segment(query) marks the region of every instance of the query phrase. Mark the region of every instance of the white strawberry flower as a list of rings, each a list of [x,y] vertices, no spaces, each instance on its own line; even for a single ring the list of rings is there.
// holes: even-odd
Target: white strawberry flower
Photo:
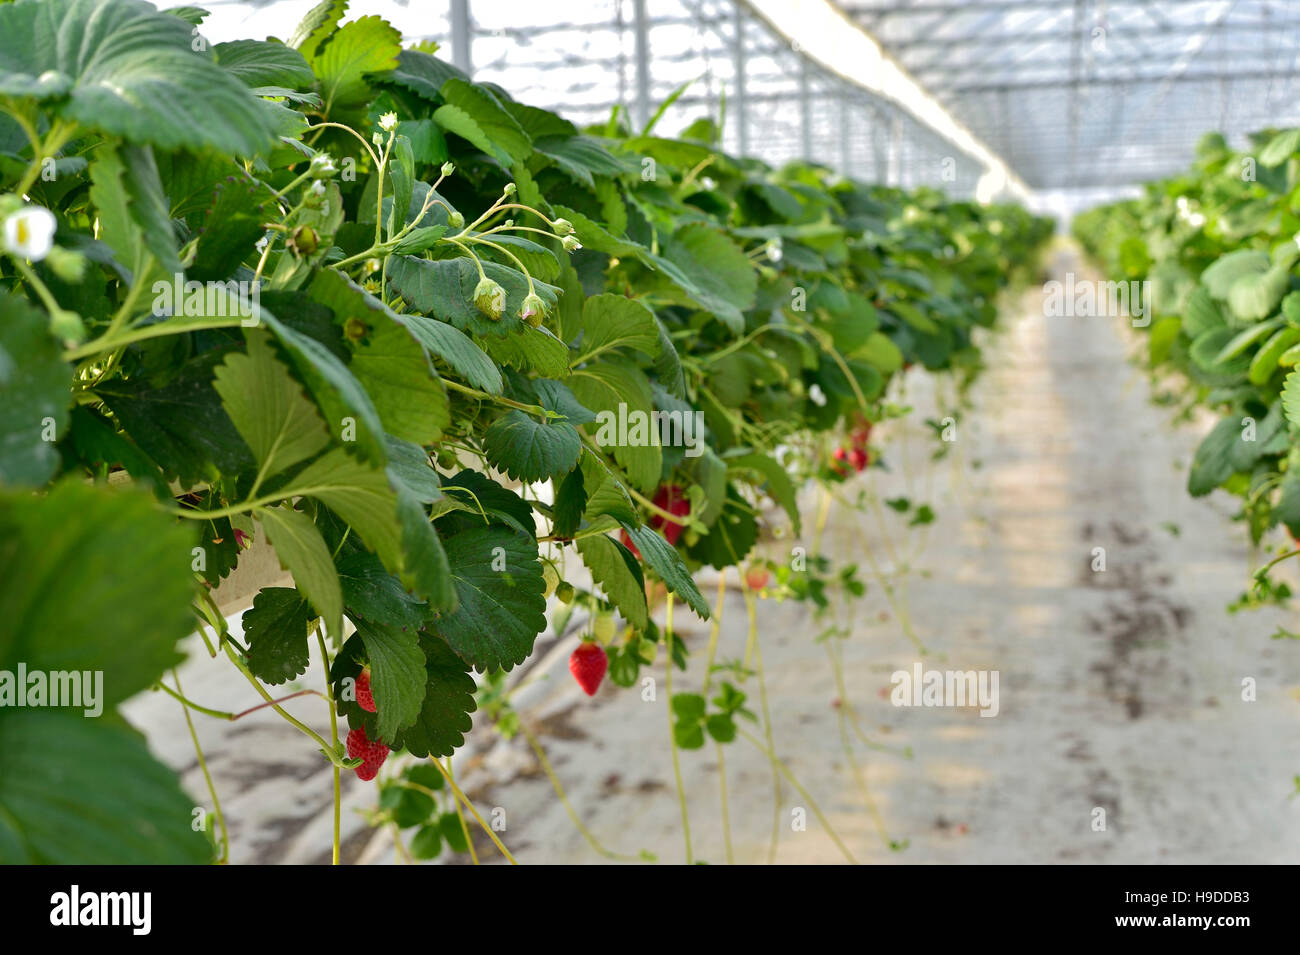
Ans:
[[[38,206],[26,206],[4,220],[4,249],[13,256],[34,261],[42,261],[53,248],[53,238],[57,225],[54,215],[45,208]]]
[[[397,127],[398,119],[394,112],[388,112],[381,115],[379,121],[380,128],[386,131],[391,131]]]

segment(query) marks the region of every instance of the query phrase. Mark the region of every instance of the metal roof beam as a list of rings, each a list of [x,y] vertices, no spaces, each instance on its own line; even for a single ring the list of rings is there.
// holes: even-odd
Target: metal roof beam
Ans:
[[[1041,0],[968,0],[956,0],[956,2],[921,2],[904,5],[892,4],[888,6],[846,4],[842,6],[846,13],[855,17],[871,17],[876,23],[889,19],[936,13],[953,15],[966,13],[1011,12],[1022,10],[1041,9],[1051,4]],[[1108,7],[1150,7],[1152,0],[1109,0]],[[1208,0],[1159,0],[1160,4],[1166,6],[1188,6],[1203,4]]]
[[[947,81],[973,76],[983,77],[989,82],[994,82],[1001,78],[989,79],[990,66],[996,66],[996,72],[1022,71],[1028,69],[1047,71],[1061,66],[1061,57],[1055,56],[993,63],[994,57],[968,64],[949,64],[913,69],[914,75],[927,78],[927,88],[937,93],[956,84]],[[1194,59],[1198,65],[1221,64],[1238,64],[1246,60],[1259,60],[1260,52],[1257,48],[1202,52]],[[1139,65],[1149,67],[1174,64],[1180,61],[1186,53],[1149,54]],[[1093,70],[1108,70],[1120,68],[1132,70],[1134,62],[1126,57],[1122,59],[1093,60]],[[1275,51],[1275,58],[1292,55],[1291,51]]]
[[[994,92],[1011,92],[1047,89],[1067,89],[1076,84],[1082,87],[1125,87],[1131,85],[1159,84],[1170,80],[1168,74],[1114,78],[1102,77],[1083,78],[1077,81],[1066,78],[1058,78],[1020,83],[1004,83],[972,84],[930,87],[936,95],[957,96]],[[1244,80],[1261,81],[1296,77],[1296,71],[1290,68],[1265,70],[1245,70],[1233,72],[1207,72],[1185,73],[1171,80],[1176,84]]]
[[[900,53],[911,50],[953,49],[969,47],[1049,41],[1067,41],[1070,31],[1047,31],[1011,32],[950,38],[916,37],[894,41],[887,44],[888,50]],[[1263,33],[1275,35],[1283,31],[1300,30],[1300,20],[1225,21],[1219,28],[1225,36],[1240,33]],[[1197,37],[1204,31],[1205,24],[1171,23],[1162,27],[1149,26],[1136,29],[1144,37],[1155,35]],[[1108,33],[1118,32],[1120,28],[1112,28]]]
[[[824,68],[867,92],[891,100],[923,126],[927,126],[956,150],[975,157],[986,168],[976,194],[983,201],[1006,190],[1028,199],[1028,189],[1011,168],[906,71],[879,42],[829,0],[746,0],[748,6],[777,32],[799,44],[800,53],[818,62]]]

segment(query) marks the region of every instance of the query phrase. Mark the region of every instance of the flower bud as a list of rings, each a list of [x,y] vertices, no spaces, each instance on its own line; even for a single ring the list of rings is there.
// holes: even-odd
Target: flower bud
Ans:
[[[562,245],[564,250],[571,253],[581,249],[582,245],[574,235],[567,235],[562,238]]]
[[[503,191],[504,197],[512,197],[517,191],[517,187],[515,183],[511,182],[506,184]]]
[[[83,278],[87,261],[84,255],[75,251],[64,249],[56,245],[51,248],[45,263],[58,278],[71,284],[79,283]]]
[[[558,218],[551,224],[556,235],[564,236],[573,234],[575,230],[571,222],[563,218]]]
[[[337,170],[332,157],[327,154],[321,153],[312,158],[310,165],[313,178],[320,179],[324,179],[332,177]]]
[[[473,299],[477,308],[486,315],[494,320],[500,320],[504,309],[506,294],[504,288],[493,280],[485,276],[479,282],[475,289]]]
[[[86,329],[79,314],[59,308],[50,315],[50,331],[58,338],[66,342],[78,343],[86,340]]]
[[[448,218],[449,226],[454,229],[460,229],[464,227],[465,223],[464,217],[460,212],[457,211],[450,213]]]
[[[449,161],[443,163],[440,171],[442,176],[445,177],[451,176],[455,170],[455,165]]]

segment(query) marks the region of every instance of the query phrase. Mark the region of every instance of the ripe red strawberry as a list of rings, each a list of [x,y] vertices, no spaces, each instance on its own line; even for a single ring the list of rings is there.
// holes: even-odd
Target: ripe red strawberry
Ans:
[[[765,588],[770,579],[770,573],[768,569],[763,567],[756,567],[747,571],[745,579],[747,587],[752,590],[761,590]]]
[[[642,556],[639,550],[628,534],[626,530],[621,530],[619,535],[621,543],[630,550],[637,560],[641,560]]]
[[[847,476],[848,472],[847,462],[848,460],[848,452],[846,448],[842,447],[837,447],[833,453],[833,459],[830,465],[830,470],[836,475],[843,477]]]
[[[369,781],[375,778],[390,752],[390,748],[381,742],[369,740],[364,727],[349,731],[346,741],[346,751],[349,758],[359,758],[363,760],[362,765],[354,769],[359,779]]]
[[[653,500],[654,505],[678,517],[685,517],[690,511],[690,501],[678,486],[669,484],[660,487]],[[676,546],[685,525],[656,514],[650,518],[650,525],[661,532],[670,545]]]
[[[359,706],[364,710],[371,713],[377,712],[377,708],[373,698],[370,681],[370,671],[367,666],[358,676],[355,683],[355,699]]]
[[[863,450],[855,447],[848,455],[849,462],[857,472],[862,472],[867,466],[869,459],[867,453]]]
[[[594,696],[598,689],[608,668],[608,658],[603,648],[594,642],[583,642],[571,655],[569,662],[570,672],[587,695]]]

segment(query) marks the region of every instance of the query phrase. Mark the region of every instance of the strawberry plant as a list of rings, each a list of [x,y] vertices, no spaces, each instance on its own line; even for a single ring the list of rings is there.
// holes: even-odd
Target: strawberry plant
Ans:
[[[849,468],[867,468],[870,423],[888,418],[887,388],[912,363],[965,382],[981,367],[975,330],[993,324],[998,294],[1051,229],[1023,211],[848,181],[804,162],[777,169],[723,152],[708,121],[673,140],[632,128],[621,111],[588,130],[472,79],[375,16],[345,21],[346,2],[325,0],[288,39],[206,44],[195,8],[161,12],[141,0],[25,0],[0,6],[0,210],[4,233],[0,346],[0,667],[103,672],[108,713],[98,722],[62,709],[0,709],[0,862],[227,862],[229,845],[194,832],[190,798],[114,707],[150,687],[176,697],[179,716],[244,717],[188,698],[176,679],[180,640],[197,629],[215,666],[229,666],[334,768],[334,859],[338,862],[340,775],[380,780],[378,819],[413,831],[412,857],[472,849],[464,813],[477,814],[444,765],[482,712],[504,732],[528,731],[508,703],[507,674],[529,657],[540,633],[582,611],[598,639],[574,651],[573,673],[589,695],[605,676],[625,687],[662,652],[680,745],[745,736],[734,717],[757,720],[737,680],[673,697],[672,670],[686,671],[690,652],[671,627],[673,605],[710,617],[694,571],[743,567],[774,522],[800,529],[797,488],[820,472],[832,436],[851,433]],[[222,611],[221,589],[252,548],[269,548],[288,577],[262,585],[233,632]],[[279,705],[303,693],[319,696],[331,733],[321,735]],[[322,688],[277,697],[277,688],[302,678]],[[209,779],[208,807],[221,824],[219,792]]]
[[[1289,130],[1260,132],[1245,151],[1230,150],[1222,137],[1211,133],[1202,140],[1194,167],[1182,176],[1148,185],[1140,198],[1094,209],[1075,218],[1074,232],[1087,251],[1117,281],[1145,283],[1151,315],[1145,327],[1147,364],[1162,380],[1164,399],[1176,405],[1185,417],[1202,408],[1219,418],[1197,449],[1188,474],[1188,492],[1198,497],[1221,489],[1241,499],[1239,516],[1252,543],[1258,545],[1272,528],[1282,526],[1293,540],[1300,531],[1300,475],[1296,436],[1300,423],[1300,378],[1293,369],[1300,360],[1300,244],[1300,133]],[[1285,582],[1268,580],[1268,571],[1278,562],[1300,553],[1289,543],[1286,552],[1260,569],[1235,608],[1284,601],[1291,593]]]

